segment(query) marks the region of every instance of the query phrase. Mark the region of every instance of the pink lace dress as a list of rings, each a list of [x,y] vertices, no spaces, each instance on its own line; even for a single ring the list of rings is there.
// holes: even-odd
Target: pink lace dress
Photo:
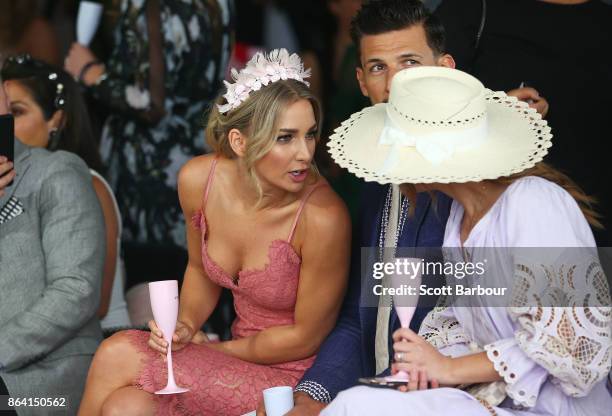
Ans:
[[[314,356],[301,360],[271,365],[260,365],[244,361],[204,346],[191,344],[173,354],[174,372],[178,384],[191,390],[187,393],[165,396],[155,396],[157,407],[156,415],[191,415],[238,416],[255,409],[265,388],[281,385],[295,386],[314,361]],[[291,245],[294,230],[306,200],[318,186],[313,186],[302,200],[287,240],[278,239],[269,244],[269,262],[263,269],[243,270],[239,272],[237,282],[207,254],[207,223],[203,213],[213,177],[216,164],[216,158],[212,166],[205,192],[202,210],[194,218],[195,224],[201,229],[203,266],[209,278],[215,283],[232,291],[237,317],[232,326],[233,339],[247,337],[269,327],[293,324],[301,260]],[[164,388],[167,378],[166,365],[159,354],[147,346],[149,331],[129,331],[131,340],[143,354],[143,369],[133,384],[149,393]]]

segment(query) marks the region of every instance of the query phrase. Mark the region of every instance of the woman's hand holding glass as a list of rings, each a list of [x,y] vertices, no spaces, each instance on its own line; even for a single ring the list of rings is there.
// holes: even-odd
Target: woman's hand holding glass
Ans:
[[[408,372],[410,382],[405,386],[400,387],[401,391],[423,390],[429,388],[435,388],[441,385],[449,385],[453,384],[451,377],[452,373],[452,358],[442,354],[432,345],[423,338],[411,330],[406,328],[401,328],[393,333],[394,344],[393,345],[395,362],[393,363],[392,370],[393,374],[402,371]]]
[[[190,343],[201,344],[209,342],[208,337],[201,331],[195,331],[188,325],[180,321],[177,321],[172,343],[172,351],[180,350]],[[161,353],[165,359],[167,352],[167,341],[163,338],[163,334],[156,324],[154,320],[150,320],[148,324],[150,331],[151,331],[148,344],[151,348]]]

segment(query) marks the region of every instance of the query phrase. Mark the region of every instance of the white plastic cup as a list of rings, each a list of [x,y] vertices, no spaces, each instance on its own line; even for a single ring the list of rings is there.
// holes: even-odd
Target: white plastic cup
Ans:
[[[294,407],[293,394],[293,389],[289,386],[280,386],[269,388],[263,391],[264,402],[267,416],[283,416],[287,413]]]
[[[77,34],[77,42],[84,46],[88,46],[97,30],[103,10],[103,6],[101,4],[90,1],[81,1],[79,5],[76,28]]]

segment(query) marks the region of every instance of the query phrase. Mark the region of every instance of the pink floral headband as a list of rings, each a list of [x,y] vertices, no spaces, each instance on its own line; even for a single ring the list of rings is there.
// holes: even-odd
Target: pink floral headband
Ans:
[[[253,56],[242,70],[238,71],[233,67],[231,71],[231,76],[235,83],[224,82],[228,92],[223,95],[227,103],[222,105],[218,105],[219,112],[223,114],[240,106],[248,97],[251,92],[256,91],[269,84],[280,80],[293,79],[310,86],[304,79],[310,76],[310,69],[305,69],[299,56],[295,53],[290,55],[286,49],[276,49],[267,54],[259,52]]]

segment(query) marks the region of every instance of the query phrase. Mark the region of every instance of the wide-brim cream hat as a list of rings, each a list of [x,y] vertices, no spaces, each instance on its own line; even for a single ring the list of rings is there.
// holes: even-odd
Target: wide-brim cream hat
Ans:
[[[542,160],[551,145],[551,129],[536,110],[513,97],[486,89],[478,79],[461,71],[444,67],[418,67],[400,71],[393,78],[388,103],[377,104],[354,114],[334,131],[328,144],[330,153],[337,164],[364,180],[382,183],[458,183],[498,178],[520,172]]]

